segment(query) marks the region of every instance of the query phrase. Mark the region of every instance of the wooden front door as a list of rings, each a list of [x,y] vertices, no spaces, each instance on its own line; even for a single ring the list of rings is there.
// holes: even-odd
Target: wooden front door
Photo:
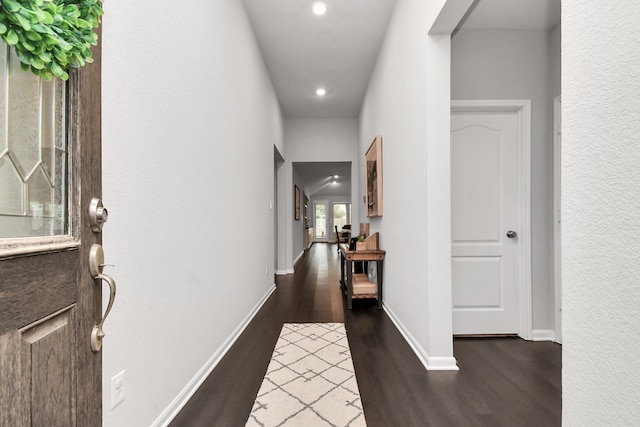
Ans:
[[[101,318],[101,284],[93,278],[89,268],[89,254],[92,244],[101,244],[101,234],[91,230],[88,212],[92,198],[101,196],[101,93],[100,48],[94,49],[94,63],[72,73],[68,82],[44,82],[19,69],[16,56],[2,45],[0,76],[6,89],[0,113],[4,119],[0,139],[0,426],[98,426],[102,425],[101,369],[101,351],[93,352],[90,344],[92,329]]]

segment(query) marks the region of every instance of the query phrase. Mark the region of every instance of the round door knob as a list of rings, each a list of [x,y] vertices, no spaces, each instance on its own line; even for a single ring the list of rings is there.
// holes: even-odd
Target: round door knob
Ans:
[[[516,232],[512,230],[508,230],[506,234],[507,237],[512,239],[517,237],[517,232]]]

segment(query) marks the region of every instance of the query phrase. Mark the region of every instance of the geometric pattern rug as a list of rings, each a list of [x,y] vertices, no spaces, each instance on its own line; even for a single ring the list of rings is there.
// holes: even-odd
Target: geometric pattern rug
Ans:
[[[358,427],[366,425],[345,329],[343,323],[285,323],[282,329],[265,376],[248,420],[245,426],[278,427],[283,426],[290,427],[297,426]]]

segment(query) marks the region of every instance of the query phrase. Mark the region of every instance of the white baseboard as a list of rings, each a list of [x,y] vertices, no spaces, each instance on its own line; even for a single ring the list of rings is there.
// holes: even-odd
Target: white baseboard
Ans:
[[[428,355],[406,328],[391,309],[387,305],[383,304],[384,310],[398,329],[419,359],[427,370],[450,370],[455,371],[459,370],[455,357],[433,357]]]
[[[295,265],[298,260],[304,255],[305,251],[303,251],[305,250],[301,251],[299,255],[293,260],[293,265]]]
[[[275,275],[285,275],[289,274],[288,271],[289,270],[276,270],[275,273]]]
[[[199,388],[201,384],[205,381],[220,361],[226,354],[264,304],[269,298],[276,288],[274,284],[267,292],[240,324],[225,341],[219,349],[213,354],[179,394],[151,425],[151,427],[167,427],[175,417]]]
[[[532,341],[555,341],[555,331],[553,330],[533,330],[532,333]]]

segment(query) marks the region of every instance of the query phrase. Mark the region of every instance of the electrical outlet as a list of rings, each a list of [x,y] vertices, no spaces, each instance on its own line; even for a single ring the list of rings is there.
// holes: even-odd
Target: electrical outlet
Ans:
[[[124,381],[124,376],[125,372],[124,370],[111,378],[111,409],[115,408],[119,404],[124,400],[125,396]]]

